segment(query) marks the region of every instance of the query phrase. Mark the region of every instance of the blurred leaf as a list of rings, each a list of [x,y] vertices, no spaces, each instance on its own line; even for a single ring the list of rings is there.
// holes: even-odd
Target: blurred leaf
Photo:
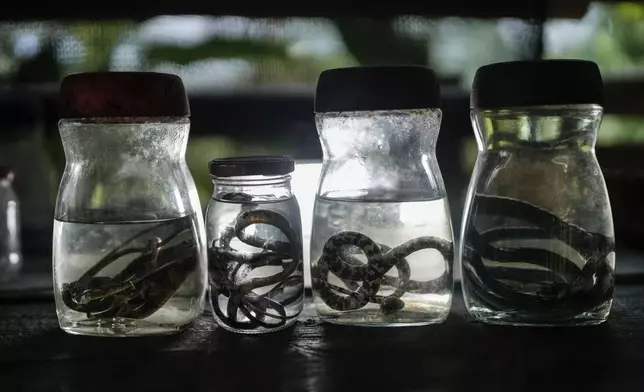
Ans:
[[[56,55],[54,45],[49,39],[37,54],[32,57],[21,62],[13,78],[13,82],[24,83],[38,83],[57,82],[61,75],[61,70]]]
[[[84,71],[109,71],[111,56],[114,49],[128,31],[130,31],[137,26],[134,22],[124,21],[104,21],[100,23],[90,22],[74,22],[69,25],[69,29],[82,43],[85,49],[85,54],[84,63],[80,70]]]
[[[171,44],[158,44],[150,45],[144,52],[150,66],[165,62],[170,62],[183,65],[208,58],[228,58],[259,59],[274,58],[283,59],[288,57],[285,45],[272,42],[247,39],[224,39],[217,37],[208,40],[200,44],[191,46],[183,46]]]
[[[624,20],[640,20],[644,19],[644,5],[636,3],[623,2],[616,4],[614,10],[617,15]]]
[[[327,69],[349,66],[359,65],[351,55],[347,53],[346,55],[331,56],[327,58],[320,58],[308,56],[298,56],[297,58],[275,59],[268,59],[256,62],[254,75],[252,79],[252,83],[257,85],[270,84],[295,85],[300,84],[308,84],[315,83],[321,72]]]
[[[429,54],[428,41],[401,35],[394,30],[393,20],[389,19],[340,19],[336,20],[336,24],[348,49],[362,65],[393,65],[398,64],[429,65]]]

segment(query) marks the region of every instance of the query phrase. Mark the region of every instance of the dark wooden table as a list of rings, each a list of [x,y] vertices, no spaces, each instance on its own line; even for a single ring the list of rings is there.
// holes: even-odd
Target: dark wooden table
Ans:
[[[644,286],[626,285],[618,288],[610,321],[598,327],[554,328],[518,328],[483,325],[472,321],[465,311],[459,289],[451,314],[445,324],[423,327],[399,328],[354,328],[321,324],[309,302],[299,321],[290,330],[259,336],[245,336],[233,334],[215,326],[208,313],[186,331],[176,336],[126,339],[81,337],[68,335],[58,329],[53,301],[0,304],[0,391],[252,391],[453,391],[522,391],[526,390],[607,391],[644,391]]]

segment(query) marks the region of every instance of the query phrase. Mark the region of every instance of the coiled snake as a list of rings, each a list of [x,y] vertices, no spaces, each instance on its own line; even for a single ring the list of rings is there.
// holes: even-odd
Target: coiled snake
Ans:
[[[274,211],[257,207],[257,203],[252,203],[240,193],[232,193],[220,197],[224,200],[243,201],[242,209],[233,222],[224,228],[218,237],[212,241],[209,251],[211,283],[211,301],[214,312],[219,321],[231,328],[245,330],[257,329],[261,327],[271,329],[282,327],[290,320],[297,318],[302,307],[292,314],[287,313],[288,306],[302,301],[304,292],[302,272],[302,252],[300,236],[285,217]],[[286,237],[286,241],[263,238],[257,235],[248,235],[244,230],[254,224],[265,224],[274,227]],[[263,266],[281,267],[281,271],[273,275],[247,278],[252,271]],[[244,252],[231,248],[231,241],[235,238],[247,245],[262,249],[258,252]],[[221,308],[221,296],[227,300],[225,315]],[[257,294],[255,290],[274,286],[262,294]],[[238,311],[246,317],[244,321],[239,320]]]
[[[614,252],[614,239],[598,233],[589,232],[574,224],[566,222],[546,210],[526,202],[511,198],[479,194],[475,196],[470,216],[474,219],[484,215],[524,221],[526,226],[500,227],[478,232],[473,223],[468,225],[463,253],[463,277],[468,291],[479,301],[490,309],[508,311],[528,311],[532,314],[563,318],[570,317],[602,305],[612,298],[614,287],[614,270],[608,259],[609,254]],[[576,251],[586,262],[581,266],[553,251],[536,247],[517,247],[492,245],[500,240],[522,240],[542,240],[558,239]],[[530,293],[520,287],[522,283],[540,283],[543,287],[535,293]],[[517,263],[527,263],[538,268],[503,268]],[[483,258],[501,265],[490,268],[483,263]]]
[[[71,309],[86,314],[89,319],[118,317],[137,319],[148,317],[159,309],[172,297],[179,287],[196,268],[198,264],[198,253],[191,228],[182,222],[189,224],[190,216],[163,222],[150,228],[137,233],[114,249],[93,266],[77,280],[62,285],[62,299],[65,305]],[[138,254],[126,267],[112,277],[95,275],[121,258]],[[130,245],[137,240],[147,237],[151,238],[147,242],[148,246],[138,246]],[[161,238],[154,234],[168,231],[172,230],[167,237]],[[174,226],[181,222],[179,230]]]
[[[341,311],[357,310],[371,303],[379,304],[382,313],[389,314],[404,308],[405,304],[401,298],[406,292],[417,293],[439,293],[443,290],[452,290],[451,264],[453,257],[453,246],[451,242],[440,238],[427,236],[410,240],[393,248],[375,242],[364,234],[354,231],[341,231],[330,237],[324,245],[321,256],[313,270],[313,287],[326,305],[333,309]],[[436,279],[423,282],[411,280],[411,269],[405,257],[422,249],[436,249],[442,254],[445,264],[444,273]],[[328,278],[329,273],[336,275],[349,289],[329,283]],[[377,294],[382,284],[396,289],[392,294],[385,296]],[[349,252],[356,247],[367,257],[367,263],[364,263]],[[398,272],[398,277],[392,277],[385,274],[394,267]]]

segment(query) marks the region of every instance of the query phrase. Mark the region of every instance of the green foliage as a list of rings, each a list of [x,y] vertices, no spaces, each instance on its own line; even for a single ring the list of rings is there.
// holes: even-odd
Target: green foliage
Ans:
[[[101,23],[91,22],[73,22],[65,25],[66,29],[78,39],[83,45],[85,49],[84,61],[78,67],[77,72],[98,71],[109,71],[111,58],[113,51],[116,46],[125,36],[129,32],[136,28],[135,22],[125,21],[102,21]]]
[[[632,3],[620,3],[613,5],[594,5],[600,16],[600,21],[588,40],[559,53],[550,53],[545,57],[554,58],[580,58],[595,61],[601,68],[605,81],[610,82],[610,76],[634,72],[638,73],[644,65],[644,4]],[[640,124],[644,123],[641,116],[611,116],[607,115],[604,119],[598,137],[597,145],[602,146],[625,144],[644,144],[644,127]]]
[[[394,29],[394,21],[389,19],[380,20],[368,19],[337,19],[336,25],[346,46],[359,63],[365,65],[403,64],[428,65],[428,40],[401,34]]]
[[[284,44],[265,40],[241,39],[213,37],[199,44],[190,46],[184,46],[176,44],[152,44],[145,48],[144,53],[149,66],[154,66],[165,62],[169,62],[181,65],[186,65],[201,60],[209,58],[233,58],[238,59],[261,60],[274,58],[283,60],[287,58],[286,48]]]

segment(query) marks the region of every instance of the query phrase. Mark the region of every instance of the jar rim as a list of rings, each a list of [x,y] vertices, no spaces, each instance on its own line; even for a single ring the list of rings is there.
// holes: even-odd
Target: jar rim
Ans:
[[[522,112],[529,111],[552,110],[603,110],[603,106],[595,103],[577,103],[573,104],[540,105],[520,106],[486,107],[488,108],[476,107],[470,108],[470,112],[474,113],[491,112]]]
[[[290,174],[294,171],[294,161],[290,157],[275,155],[257,155],[255,156],[243,156],[220,158],[210,161],[208,166],[210,175],[217,178],[244,177],[251,176],[282,176]]]
[[[95,117],[63,118],[59,120],[59,124],[98,124],[96,125],[105,124],[138,124],[161,123],[189,123],[190,121],[189,116],[176,116],[154,117],[148,117],[143,116],[139,117]]]

